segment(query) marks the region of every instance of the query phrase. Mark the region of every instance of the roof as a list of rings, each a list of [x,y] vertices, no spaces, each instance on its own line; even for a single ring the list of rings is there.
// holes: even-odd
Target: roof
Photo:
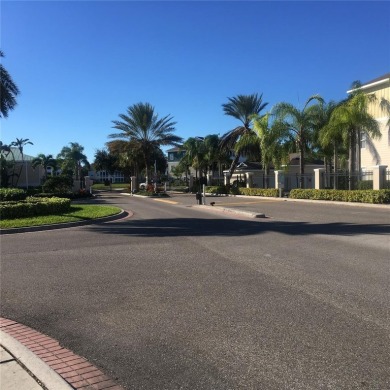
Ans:
[[[347,91],[347,93],[350,93],[358,89],[367,89],[376,86],[386,83],[390,82],[390,73],[387,73],[383,75],[367,82],[361,85],[361,87],[357,88],[353,88]]]
[[[379,81],[383,81],[387,79],[390,79],[390,72],[388,73],[387,73],[381,76],[367,82],[362,85],[362,87],[365,86],[375,83]]]
[[[179,152],[185,150],[181,147],[182,148],[178,147],[174,147],[174,148],[169,149],[165,152]]]
[[[14,147],[11,147],[11,149],[12,153],[6,153],[2,154],[5,156],[7,162],[8,161],[14,161],[15,158],[15,162],[22,161],[32,161],[35,157],[27,155],[28,154],[23,154],[23,158],[22,160],[22,156],[18,148]],[[13,152],[13,157],[12,155]]]

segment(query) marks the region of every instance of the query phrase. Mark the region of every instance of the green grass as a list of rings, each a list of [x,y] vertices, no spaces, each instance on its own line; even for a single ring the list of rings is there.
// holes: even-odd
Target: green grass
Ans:
[[[4,229],[9,228],[16,228],[34,226],[53,224],[72,222],[87,220],[114,215],[119,213],[121,209],[117,207],[113,206],[87,205],[76,204],[71,206],[71,210],[67,213],[56,215],[39,216],[30,218],[6,219],[0,220],[0,228]]]
[[[110,190],[110,186],[107,186],[103,184],[99,183],[95,184],[93,184],[92,189],[97,190]],[[112,189],[129,188],[131,184],[127,183],[113,183],[112,185]]]

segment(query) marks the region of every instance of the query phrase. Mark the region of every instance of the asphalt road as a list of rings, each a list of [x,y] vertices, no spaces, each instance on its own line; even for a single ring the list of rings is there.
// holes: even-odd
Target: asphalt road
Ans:
[[[118,205],[133,212],[132,217],[119,221],[75,228],[1,236],[1,293],[2,315],[21,322],[60,340],[64,346],[85,357],[130,389],[390,389],[390,384],[390,298],[390,209],[237,198],[215,198],[216,205],[266,213],[267,219],[252,219],[189,206],[195,204],[194,196],[174,196],[169,199],[152,200],[107,193],[99,202]]]

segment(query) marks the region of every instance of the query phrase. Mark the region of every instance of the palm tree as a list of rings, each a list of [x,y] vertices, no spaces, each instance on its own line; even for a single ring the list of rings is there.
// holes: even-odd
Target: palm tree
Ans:
[[[276,105],[273,110],[273,113],[278,120],[284,123],[289,130],[294,140],[300,155],[300,187],[303,188],[304,184],[304,178],[303,178],[305,162],[305,152],[312,137],[312,133],[317,119],[318,110],[309,105],[314,101],[316,101],[320,104],[324,103],[323,99],[318,95],[312,95],[306,102],[302,110],[297,108],[291,104],[283,102]]]
[[[0,62],[0,117],[8,117],[8,112],[14,109],[17,103],[16,101],[16,97],[19,93],[19,90],[8,72]],[[4,53],[0,50],[0,58],[4,58]]]
[[[68,146],[63,147],[61,151],[57,156],[57,159],[62,159],[62,170],[67,170],[68,169],[72,171],[74,175],[76,180],[80,179],[82,166],[89,167],[89,163],[86,156],[83,152],[85,148],[79,144],[74,142],[70,142]]]
[[[38,166],[42,167],[44,171],[44,175],[43,179],[46,180],[47,176],[47,170],[50,166],[53,170],[56,169],[57,163],[57,162],[51,154],[47,155],[43,154],[39,154],[37,157],[32,160],[32,167],[35,168]]]
[[[376,100],[375,95],[366,95],[359,87],[360,83],[354,82],[353,86],[354,92],[341,104],[333,110],[329,123],[328,128],[330,132],[337,130],[346,144],[348,145],[349,153],[348,169],[349,171],[349,189],[355,189],[357,162],[357,156],[356,149],[358,144],[360,144],[360,133],[364,132],[372,138],[380,138],[381,134],[378,122],[375,119],[368,111],[369,103]]]
[[[127,114],[119,114],[120,120],[115,120],[113,128],[122,131],[119,133],[109,135],[110,138],[124,139],[130,142],[135,142],[139,147],[144,160],[146,175],[146,183],[149,183],[149,159],[153,154],[157,147],[171,145],[177,146],[183,139],[173,134],[176,122],[171,121],[173,118],[169,115],[162,118],[158,117],[153,106],[148,103],[138,103],[128,107]]]
[[[22,172],[23,167],[24,163],[24,155],[23,150],[24,152],[24,146],[29,145],[27,144],[33,145],[33,143],[28,139],[22,139],[16,138],[16,141],[13,141],[10,145],[17,148],[19,151],[21,155],[22,160],[22,164],[18,175],[16,185],[17,185]],[[26,165],[26,185],[28,189],[28,181],[27,166],[27,162]]]
[[[0,187],[8,187],[9,183],[9,179],[12,178],[12,181],[11,186],[13,183],[13,178],[15,174],[15,158],[11,146],[0,141],[0,164],[1,176]],[[12,157],[12,161],[7,160],[7,157],[10,153]],[[13,171],[12,174],[8,174],[10,169],[14,170]]]
[[[265,188],[268,188],[269,182],[270,167],[272,163],[277,168],[281,166],[282,162],[286,159],[288,143],[287,139],[289,135],[287,127],[281,122],[276,121],[270,125],[270,113],[263,116],[256,115],[253,119],[254,129],[259,139],[261,152],[261,161],[265,176]]]
[[[238,163],[240,156],[245,153],[249,153],[253,152],[253,145],[258,146],[256,134],[253,132],[252,125],[253,115],[255,114],[259,115],[261,111],[265,108],[268,103],[262,103],[262,93],[259,97],[258,94],[252,94],[250,95],[237,95],[236,97],[228,98],[228,103],[222,104],[223,110],[225,114],[233,117],[239,120],[241,124],[223,135],[221,139],[221,148],[226,150],[235,152],[235,156],[229,169],[229,177],[231,177]]]
[[[189,137],[184,143],[182,147],[185,151],[184,155],[179,164],[183,167],[192,167],[195,171],[195,179],[198,180],[198,172],[200,172],[200,176],[202,176],[202,171],[207,165],[205,161],[205,150],[204,139],[200,137]]]

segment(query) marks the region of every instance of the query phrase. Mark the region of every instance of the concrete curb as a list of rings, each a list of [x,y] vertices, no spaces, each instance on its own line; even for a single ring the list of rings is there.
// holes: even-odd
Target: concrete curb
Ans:
[[[98,223],[102,223],[109,222],[124,218],[130,215],[130,213],[122,209],[119,213],[114,215],[88,220],[74,222],[62,223],[47,225],[43,225],[27,227],[18,228],[0,229],[0,235],[5,235],[10,234],[30,232],[51,230],[75,227],[89,225]]]
[[[222,207],[217,206],[201,205],[196,205],[192,206],[189,207],[193,207],[198,208],[205,211],[211,211],[224,212],[232,214],[237,214],[248,217],[249,218],[264,218],[266,217],[264,213],[258,213],[245,211]]]
[[[0,330],[0,344],[20,363],[40,382],[48,389],[59,390],[71,390],[75,389],[71,386],[58,374],[26,347],[6,333]]]
[[[283,202],[282,201],[294,202],[309,203],[317,204],[336,205],[350,206],[353,207],[381,208],[390,210],[390,204],[373,204],[369,203],[351,202],[330,201],[322,200],[299,199],[272,197],[249,196],[245,195],[228,195],[230,196],[239,198],[252,199],[264,199]]]

